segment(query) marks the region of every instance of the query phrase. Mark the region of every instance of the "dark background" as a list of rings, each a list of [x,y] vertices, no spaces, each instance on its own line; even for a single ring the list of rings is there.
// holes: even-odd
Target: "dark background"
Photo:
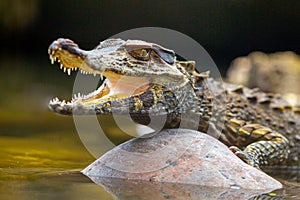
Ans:
[[[52,41],[60,37],[71,38],[83,49],[90,49],[95,47],[99,42],[120,32],[139,27],[162,27],[179,31],[191,37],[200,43],[208,52],[216,63],[223,75],[233,59],[239,56],[244,56],[253,51],[273,52],[290,50],[300,54],[300,0],[294,0],[204,0],[152,0],[148,1],[126,0],[19,0],[0,0],[0,153],[0,199],[16,199],[20,200],[29,199],[85,199],[113,199],[110,195],[101,188],[90,182],[82,176],[73,176],[74,169],[78,172],[96,159],[91,156],[81,142],[72,118],[54,114],[48,108],[49,100],[56,96],[62,99],[71,100],[73,85],[76,73],[68,76],[60,70],[57,63],[51,65],[47,51]],[[128,137],[120,131],[111,118],[100,116],[99,125],[103,128],[107,138],[117,143]],[[291,185],[285,192],[292,198],[300,192]],[[109,143],[105,144],[97,145],[103,154],[111,147]],[[88,122],[86,132],[90,131]],[[100,133],[95,133],[92,138]]]
[[[71,38],[83,48],[90,49],[96,46],[100,41],[120,32],[134,28],[150,26],[167,28],[179,31],[195,39],[207,50],[221,70],[224,71],[235,57],[247,54],[256,50],[267,52],[283,51],[290,50],[300,54],[300,1],[289,1],[269,0],[265,1],[251,0],[189,0],[185,1],[163,0],[141,1],[133,0],[129,1],[113,0],[90,0],[84,1],[74,0],[70,1],[64,0],[55,1],[51,0],[1,0],[0,11],[1,55],[4,56],[8,54],[19,55],[19,54],[40,59],[47,59],[47,48],[52,41],[59,37]]]

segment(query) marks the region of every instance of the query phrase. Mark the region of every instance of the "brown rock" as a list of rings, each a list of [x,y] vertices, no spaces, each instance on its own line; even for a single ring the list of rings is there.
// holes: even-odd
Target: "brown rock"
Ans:
[[[246,164],[238,158],[223,144],[211,136],[196,131],[183,129],[170,129],[151,136],[133,139],[116,147],[101,157],[81,172],[94,180],[101,177],[138,180],[165,183],[188,184],[200,186],[238,189],[241,188],[255,190],[277,189],[283,187],[280,183],[263,172]]]
[[[300,60],[300,56],[292,52],[279,52],[268,54],[261,52],[253,52],[246,56],[237,58],[233,60],[229,69],[227,73],[227,80],[232,83],[239,84],[252,88],[258,87],[259,88],[266,92],[278,93],[291,104],[296,105],[300,103]]]

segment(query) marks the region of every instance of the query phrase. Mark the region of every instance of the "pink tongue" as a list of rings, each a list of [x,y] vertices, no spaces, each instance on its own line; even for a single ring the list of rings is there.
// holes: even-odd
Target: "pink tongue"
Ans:
[[[127,95],[131,95],[135,94],[139,92],[147,86],[149,85],[149,81],[145,78],[137,77],[125,77],[127,78],[122,78],[118,80],[109,80],[108,78],[107,84],[110,89],[110,91],[109,95],[123,94]]]

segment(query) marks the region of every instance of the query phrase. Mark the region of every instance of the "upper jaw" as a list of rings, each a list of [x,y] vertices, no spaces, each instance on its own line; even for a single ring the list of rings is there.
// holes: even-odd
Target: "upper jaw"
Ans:
[[[103,73],[98,70],[95,70],[89,66],[89,65],[86,61],[86,60],[88,56],[88,51],[81,50],[76,43],[75,44],[72,40],[60,38],[52,43],[49,47],[48,50],[49,57],[51,61],[52,65],[56,61],[60,63],[60,67],[63,71],[69,75],[71,75],[71,72],[74,71],[80,70],[82,74],[94,74],[94,75]]]
[[[103,72],[96,71],[92,69],[86,61],[87,55],[88,57],[88,52],[80,49],[77,44],[70,40],[61,38],[56,40],[49,46],[48,51],[49,56],[52,64],[56,61],[60,63],[60,67],[63,71],[69,75],[71,75],[71,72],[79,70],[83,74],[94,74],[94,76],[99,73],[102,81],[103,79]],[[74,95],[74,98],[70,101],[61,100],[56,97],[49,101],[49,109],[57,113],[61,114],[70,115],[74,114],[74,108],[79,107],[84,107],[79,105],[81,104],[75,105],[77,100],[78,101],[81,99],[87,98],[95,93],[93,91],[88,95]],[[86,108],[86,111],[91,110]]]

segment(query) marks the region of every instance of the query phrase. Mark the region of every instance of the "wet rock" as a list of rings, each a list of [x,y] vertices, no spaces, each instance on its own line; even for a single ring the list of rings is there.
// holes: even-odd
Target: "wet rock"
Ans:
[[[281,183],[272,178],[263,172],[246,164],[238,158],[223,144],[211,136],[196,131],[183,129],[169,129],[156,134],[133,139],[116,147],[108,152],[81,172],[92,179],[102,177],[139,180],[145,181],[196,185],[200,186],[239,189],[241,188],[254,190],[277,189],[282,187]]]

